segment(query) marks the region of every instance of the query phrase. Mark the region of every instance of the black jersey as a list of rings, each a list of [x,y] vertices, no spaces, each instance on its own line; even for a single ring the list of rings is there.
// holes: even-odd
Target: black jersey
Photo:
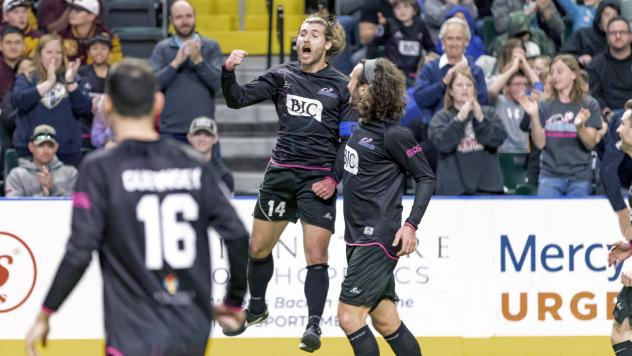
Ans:
[[[422,48],[428,52],[435,51],[434,44],[426,25],[420,18],[414,16],[412,25],[407,27],[395,18],[389,18],[381,31],[375,39],[373,44],[380,45],[384,45],[385,52],[385,56],[394,63],[402,71],[408,76],[415,77],[422,54]]]
[[[416,227],[420,221],[434,189],[434,175],[426,160],[421,148],[410,131],[397,123],[375,122],[365,122],[361,121],[346,144],[345,150],[343,187],[345,227],[345,242],[350,245],[362,245],[379,244],[394,259],[400,248],[391,246],[397,231],[401,226],[402,210],[401,201],[404,189],[405,173],[409,172],[418,183],[418,187],[413,208],[407,222]]]
[[[44,304],[45,309],[57,310],[90,263],[92,252],[98,251],[103,278],[105,325],[108,345],[123,350],[122,342],[138,345],[147,344],[158,350],[190,350],[185,347],[195,340],[206,342],[210,328],[211,316],[211,266],[207,230],[210,225],[223,237],[229,252],[232,284],[229,288],[226,303],[241,307],[246,288],[246,272],[248,235],[236,213],[219,188],[207,165],[201,162],[190,148],[171,140],[161,140],[153,142],[125,141],[113,149],[101,151],[87,157],[81,165],[73,199],[72,230],[65,254]]]
[[[239,85],[236,81],[234,72],[227,71],[224,67],[222,74],[222,90],[228,106],[232,108],[240,108],[270,99],[275,103],[280,122],[277,142],[272,154],[272,164],[283,167],[333,171],[341,140],[349,137],[357,120],[357,114],[349,103],[350,94],[347,88],[348,78],[330,65],[316,73],[307,73],[302,71],[297,61],[273,67],[255,80],[243,86]],[[332,177],[339,181],[340,169]]]

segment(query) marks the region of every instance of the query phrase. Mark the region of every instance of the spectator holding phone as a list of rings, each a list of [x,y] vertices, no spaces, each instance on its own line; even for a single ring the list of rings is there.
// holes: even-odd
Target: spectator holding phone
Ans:
[[[578,63],[572,55],[558,55],[552,62],[551,69],[552,97],[538,103],[534,98],[521,97],[520,102],[531,119],[531,136],[535,145],[542,150],[538,191],[538,195],[550,197],[569,196],[577,197],[590,195],[592,190],[591,151],[599,140],[598,130],[602,127],[600,111],[598,102],[588,94],[588,86],[580,71]]]

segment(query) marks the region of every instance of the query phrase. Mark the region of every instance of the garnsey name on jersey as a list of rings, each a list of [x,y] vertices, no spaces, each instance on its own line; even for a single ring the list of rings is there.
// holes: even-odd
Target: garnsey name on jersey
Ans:
[[[137,169],[126,170],[122,172],[122,182],[125,190],[129,192],[140,191],[151,191],[160,192],[174,190],[199,190],[201,186],[201,177],[202,171],[200,167],[194,168],[178,168],[159,170]]]
[[[314,99],[310,99],[299,96],[289,94],[287,95],[286,104],[287,110],[290,115],[299,116],[311,117],[315,119],[319,122],[321,122],[323,107],[322,103],[319,101]]]

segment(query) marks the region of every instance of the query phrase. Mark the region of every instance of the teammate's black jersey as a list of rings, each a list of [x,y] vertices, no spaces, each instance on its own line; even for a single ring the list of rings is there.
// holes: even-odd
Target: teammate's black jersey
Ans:
[[[92,251],[98,250],[103,278],[105,326],[109,345],[122,349],[121,343],[162,345],[170,350],[185,349],[192,339],[207,341],[211,318],[211,269],[207,231],[210,225],[222,236],[229,251],[232,282],[226,302],[240,307],[246,290],[246,275],[248,235],[236,213],[219,188],[207,165],[201,162],[191,148],[171,140],[161,140],[153,142],[125,141],[113,149],[101,151],[87,157],[81,165],[73,199],[72,231],[64,257],[44,304],[47,309],[57,310],[90,263]]]
[[[426,160],[421,148],[409,130],[397,123],[375,122],[365,122],[361,121],[346,144],[345,150],[343,187],[345,227],[345,239],[347,244],[356,245],[380,244],[391,257],[395,257],[400,248],[391,246],[396,233],[401,226],[402,205],[401,201],[404,189],[405,172],[409,172],[417,182],[419,187],[415,196],[415,202],[410,216],[405,220],[416,227],[421,219],[434,188],[434,175]]]
[[[327,170],[333,170],[341,139],[349,138],[357,119],[357,114],[349,103],[350,94],[347,88],[348,78],[329,65],[317,73],[307,73],[302,71],[297,61],[275,66],[253,81],[243,86],[239,85],[236,81],[234,72],[229,72],[224,68],[222,72],[222,90],[228,106],[232,108],[240,108],[270,99],[275,103],[280,122],[277,144],[272,153],[272,164],[284,167]],[[339,177],[332,175],[338,181]]]

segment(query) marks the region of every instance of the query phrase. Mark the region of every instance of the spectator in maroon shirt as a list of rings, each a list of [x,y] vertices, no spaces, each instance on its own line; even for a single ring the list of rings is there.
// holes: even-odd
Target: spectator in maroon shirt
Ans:
[[[70,7],[69,5],[73,3],[73,0],[40,0],[38,10],[38,23],[42,31],[50,32],[50,33],[63,31],[69,24],[69,17]],[[101,24],[105,24],[105,10],[103,4],[103,0],[99,0],[99,15],[97,21]]]
[[[111,38],[112,45],[110,53],[108,57],[108,64],[112,64],[118,62],[122,59],[122,52],[119,38],[108,29],[97,21],[100,12],[98,0],[75,0],[70,6],[69,17],[69,24],[64,30],[59,33],[64,41],[64,49],[69,60],[80,59],[83,64],[92,64],[92,59],[88,57],[88,43],[91,38],[98,35]]]
[[[15,78],[15,66],[24,51],[24,36],[21,30],[15,27],[7,26],[0,33],[0,51],[2,52],[0,55],[0,99],[10,92],[13,86]]]

